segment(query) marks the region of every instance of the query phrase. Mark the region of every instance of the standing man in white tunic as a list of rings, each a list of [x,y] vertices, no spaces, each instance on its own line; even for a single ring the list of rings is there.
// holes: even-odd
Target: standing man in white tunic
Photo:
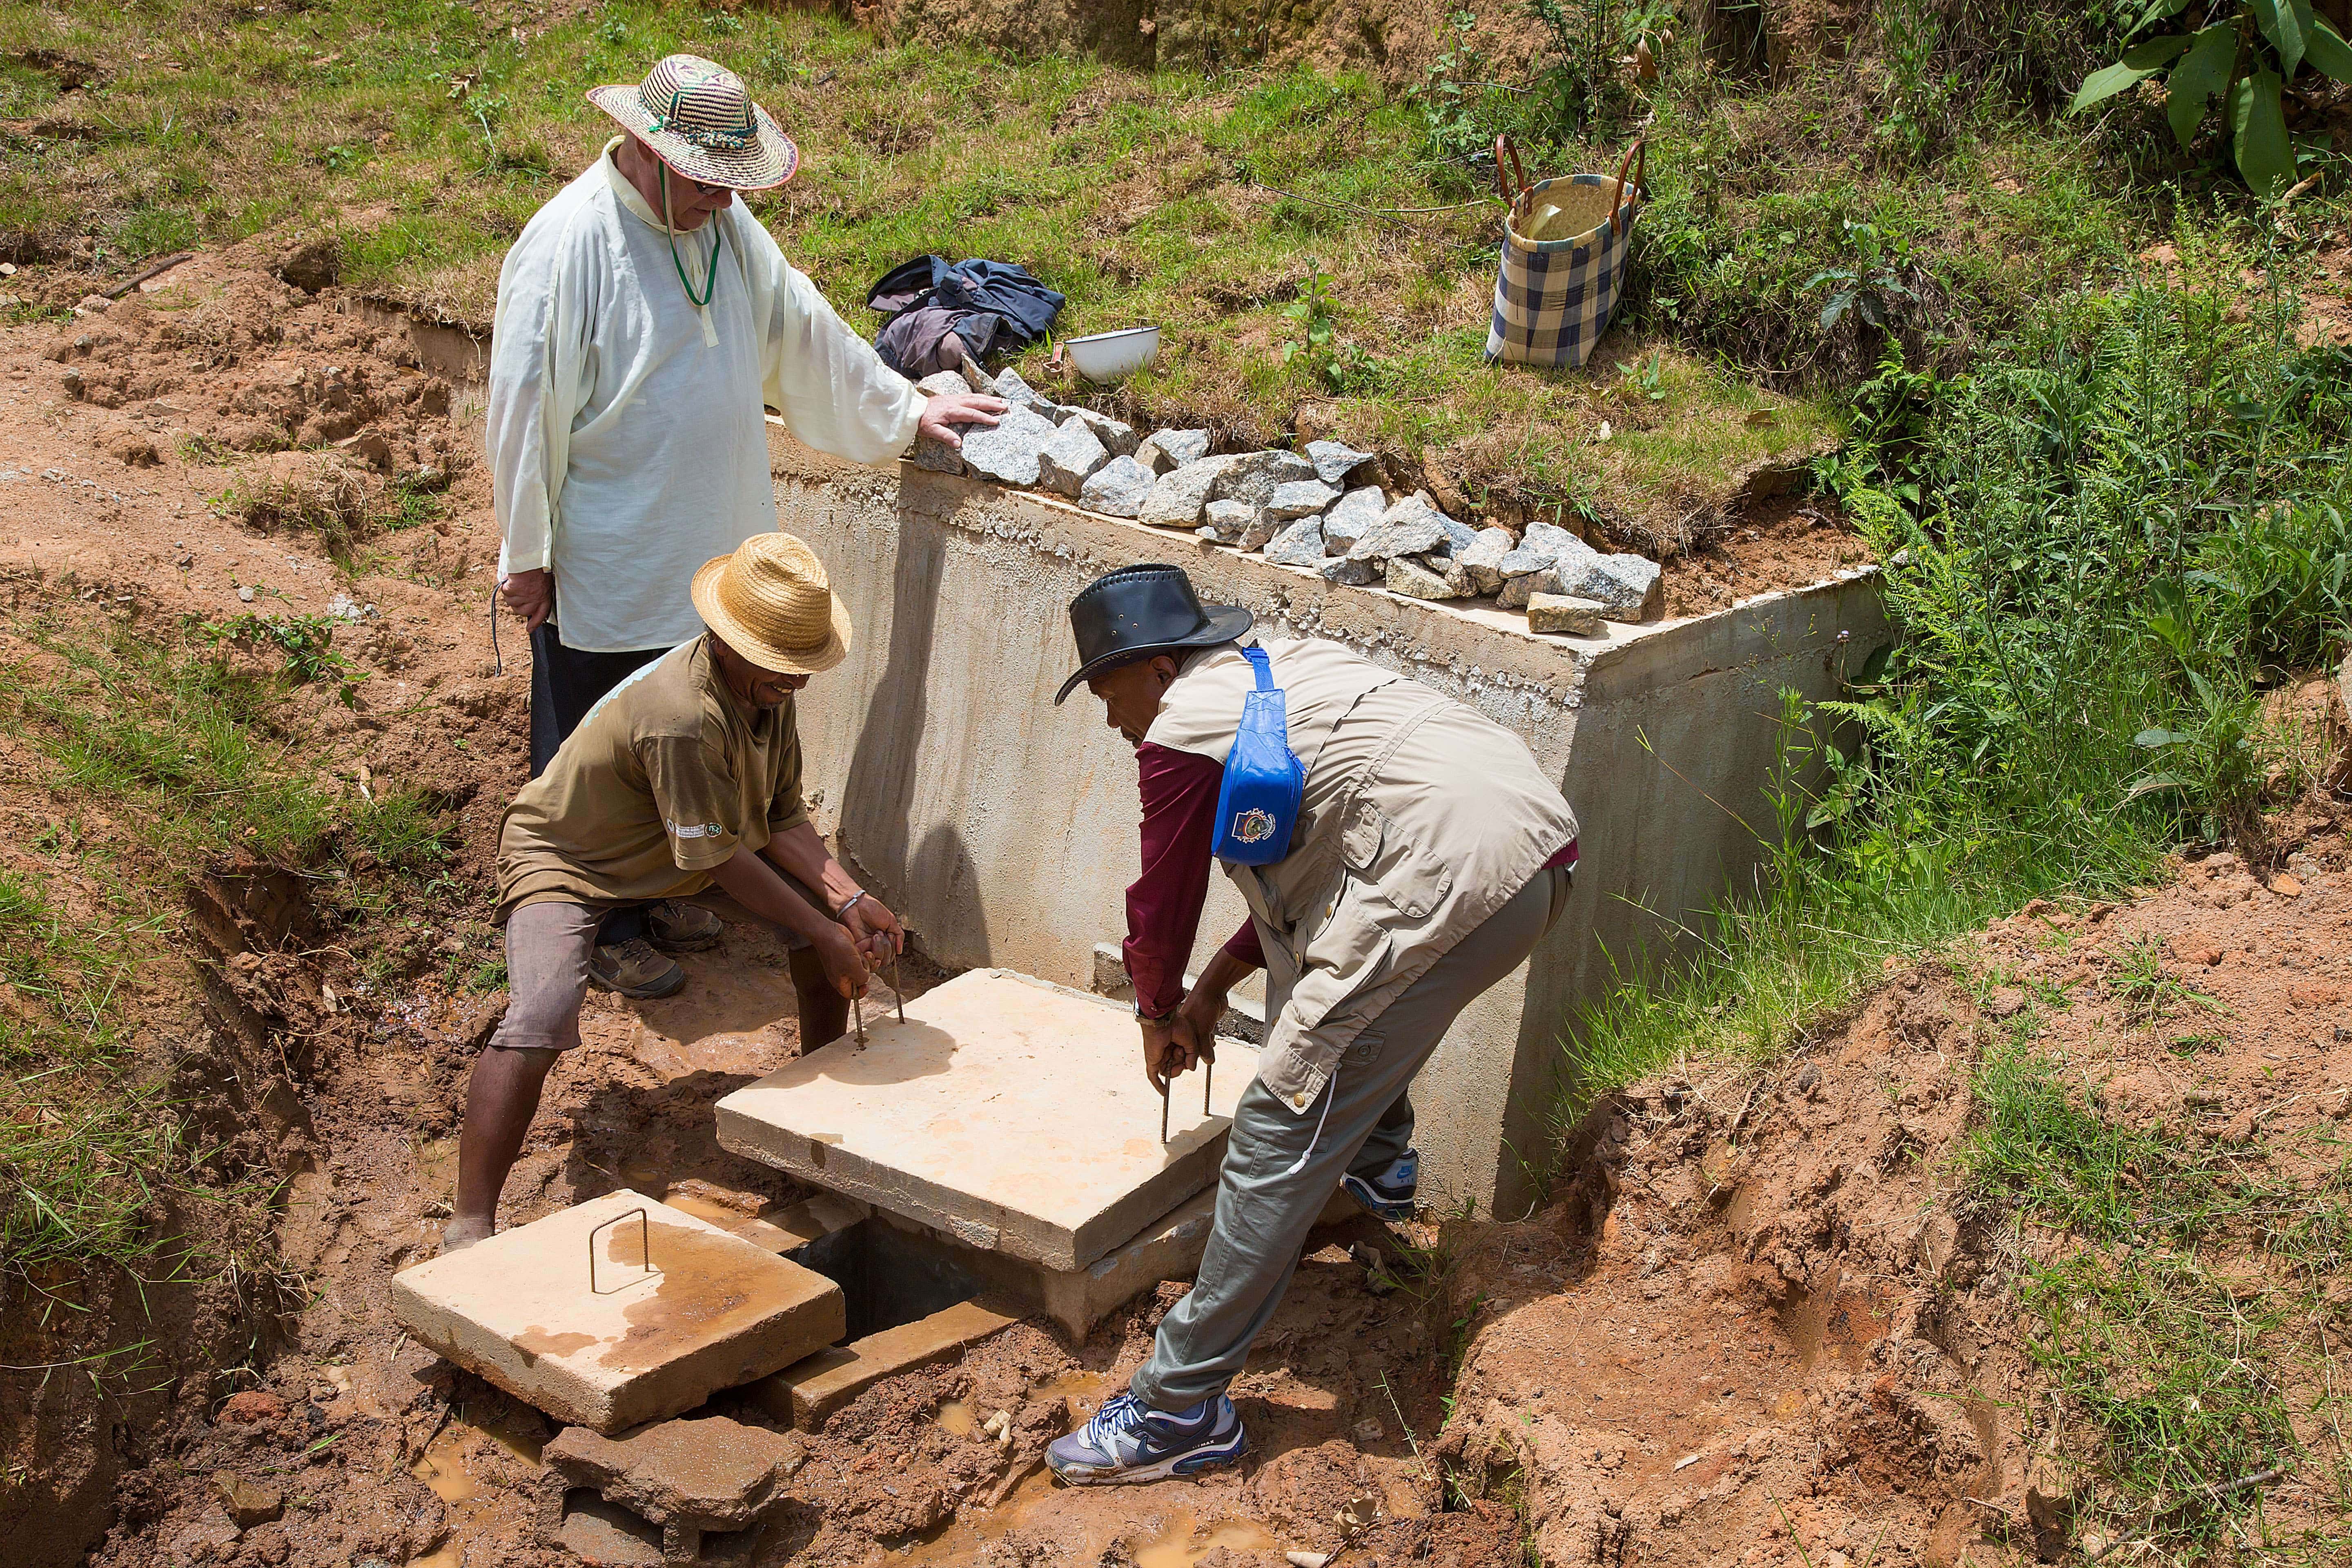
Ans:
[[[923,396],[843,322],[735,194],[781,185],[795,172],[798,152],[734,73],[700,58],[676,54],[658,62],[640,84],[596,87],[587,98],[623,128],[591,166],[531,218],[501,269],[490,366],[487,443],[502,537],[500,592],[532,636],[531,776],[537,777],[591,709],[625,677],[703,630],[688,594],[694,570],[777,523],[762,412],[772,406],[803,444],[859,463],[883,463],[907,449],[919,430],[956,447],[955,423],[993,424],[1005,405],[980,396]],[[667,900],[608,915],[589,967],[592,983],[635,997],[669,995],[685,984],[684,970],[662,953],[714,944],[719,923],[706,910]]]

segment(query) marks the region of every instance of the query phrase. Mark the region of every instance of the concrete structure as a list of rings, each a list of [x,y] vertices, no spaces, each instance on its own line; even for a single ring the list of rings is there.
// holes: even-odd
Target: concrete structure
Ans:
[[[803,1430],[813,1430],[827,1416],[881,1378],[955,1357],[970,1345],[1019,1320],[978,1302],[968,1301],[947,1307],[911,1322],[884,1330],[840,1347],[825,1350],[752,1384],[748,1392],[770,1415]]]
[[[841,1338],[847,1325],[842,1289],[834,1282],[692,1216],[625,1188],[403,1271],[391,1280],[393,1314],[423,1344],[559,1419],[608,1435],[693,1408],[716,1393],[782,1368]]]
[[[541,1458],[566,1484],[551,1490],[559,1500],[568,1488],[587,1488],[661,1530],[661,1557],[670,1564],[694,1563],[701,1554],[705,1533],[744,1531],[793,1502],[782,1486],[806,1460],[802,1439],[719,1416],[655,1423],[614,1440],[579,1427],[569,1427],[545,1447]]]
[[[1066,1271],[1090,1265],[1215,1180],[1232,1107],[1255,1069],[1255,1052],[1238,1042],[1223,1042],[1209,1114],[1203,1114],[1202,1076],[1180,1079],[1170,1109],[1168,1142],[1160,1141],[1162,1102],[1146,1085],[1131,1011],[1097,996],[992,969],[970,972],[908,1003],[905,1019],[870,1019],[864,1047],[845,1037],[724,1098],[716,1109],[721,1147],[784,1169],[803,1181],[929,1225],[977,1248]]]
[[[944,963],[1006,968],[1076,986],[1090,983],[1093,946],[1124,931],[1122,890],[1138,868],[1135,775],[1129,752],[1083,691],[1057,710],[1051,697],[1074,663],[1066,603],[1092,576],[1121,565],[1162,559],[1187,566],[1205,596],[1247,605],[1273,633],[1329,636],[1475,707],[1521,734],[1580,812],[1584,857],[1569,915],[1525,969],[1465,1012],[1417,1084],[1425,1191],[1515,1212],[1528,1192],[1522,1160],[1540,1158],[1576,1009],[1602,998],[1621,965],[1655,960],[1685,924],[1749,879],[1759,862],[1782,688],[1821,699],[1890,635],[1867,572],[1682,622],[1616,625],[1572,644],[1530,632],[1525,616],[1473,601],[1416,602],[1203,545],[1195,535],[1089,513],[1053,498],[901,466],[896,473],[839,464],[800,448],[771,424],[781,526],[808,540],[826,563],[856,623],[851,658],[803,692],[799,712],[819,819]],[[1195,965],[1241,921],[1239,899],[1216,877]]]

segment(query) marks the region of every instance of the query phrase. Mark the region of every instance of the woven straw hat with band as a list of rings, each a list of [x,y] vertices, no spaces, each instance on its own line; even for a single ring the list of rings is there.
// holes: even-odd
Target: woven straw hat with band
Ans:
[[[740,656],[766,670],[789,674],[815,674],[833,668],[847,658],[853,629],[846,607],[831,589],[824,565],[799,538],[778,531],[754,535],[730,554],[711,559],[695,574],[691,586],[692,603],[710,628]]]
[[[797,168],[797,149],[765,110],[755,104],[740,77],[712,61],[679,53],[657,61],[639,85],[604,85],[589,89],[585,97],[596,107],[651,147],[668,166],[686,177],[704,184],[749,190],[772,188],[789,181]]]

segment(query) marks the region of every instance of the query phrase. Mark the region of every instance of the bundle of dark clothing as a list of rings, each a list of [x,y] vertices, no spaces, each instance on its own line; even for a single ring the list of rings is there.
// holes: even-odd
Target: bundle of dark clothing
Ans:
[[[959,369],[966,353],[978,363],[993,349],[1018,350],[1046,333],[1064,304],[1065,296],[1047,288],[1019,265],[976,258],[951,263],[938,256],[923,256],[894,268],[869,289],[867,305],[888,318],[874,342],[886,364],[914,380],[940,371]]]

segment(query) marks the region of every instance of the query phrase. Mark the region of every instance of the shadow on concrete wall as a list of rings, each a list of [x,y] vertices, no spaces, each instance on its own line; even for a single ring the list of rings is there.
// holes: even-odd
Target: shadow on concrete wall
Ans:
[[[898,510],[887,654],[866,706],[836,814],[843,849],[877,878],[904,919],[911,907],[947,911],[945,921],[915,932],[925,954],[951,970],[984,966],[991,962],[989,936],[975,864],[962,834],[952,820],[933,824],[916,843],[910,839],[948,544],[945,531],[903,505]]]

